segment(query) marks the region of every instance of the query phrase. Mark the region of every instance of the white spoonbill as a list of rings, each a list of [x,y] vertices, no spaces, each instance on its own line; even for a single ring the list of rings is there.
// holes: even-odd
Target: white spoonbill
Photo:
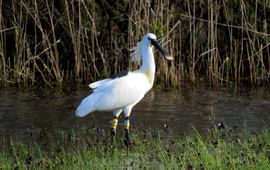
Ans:
[[[115,136],[118,122],[118,117],[123,110],[125,118],[124,121],[125,136],[128,142],[130,140],[129,133],[129,127],[130,125],[129,118],[132,109],[144,96],[152,87],[154,82],[155,74],[155,64],[153,50],[153,45],[162,53],[165,59],[169,60],[173,60],[169,53],[162,49],[160,45],[158,44],[156,36],[151,33],[147,33],[140,42],[138,42],[136,47],[130,50],[133,51],[131,55],[133,61],[140,65],[142,58],[142,63],[139,69],[134,71],[130,71],[123,73],[119,76],[110,77],[106,79],[91,83],[89,86],[94,91],[88,97],[84,98],[76,110],[76,116],[81,117],[85,116],[89,113],[96,111],[112,111],[114,117],[112,121],[111,130],[112,136]]]

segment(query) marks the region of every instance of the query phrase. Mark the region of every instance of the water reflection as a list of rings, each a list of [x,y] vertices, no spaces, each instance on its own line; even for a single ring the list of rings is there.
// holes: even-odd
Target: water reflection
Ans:
[[[262,128],[269,128],[270,118],[270,90],[267,88],[240,88],[242,89],[228,88],[211,89],[207,88],[196,88],[190,89],[186,88],[175,91],[163,92],[151,90],[139,104],[134,107],[131,117],[131,123],[137,125],[149,127],[162,127],[165,123],[177,133],[181,134],[189,132],[193,130],[193,126],[201,132],[206,132],[213,122],[222,122],[231,126],[235,125],[240,126],[246,124],[248,130],[255,131]],[[111,113],[100,112],[94,113],[84,118],[75,118],[74,111],[80,100],[89,93],[87,89],[65,93],[57,93],[46,90],[20,90],[13,88],[0,90],[0,134],[9,134],[22,137],[28,133],[29,129],[33,131],[43,128],[72,128],[81,125],[88,125],[109,126],[109,122],[111,118]]]

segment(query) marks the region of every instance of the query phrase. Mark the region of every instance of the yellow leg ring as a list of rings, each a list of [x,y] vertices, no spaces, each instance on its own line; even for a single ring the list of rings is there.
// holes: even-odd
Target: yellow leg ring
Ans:
[[[112,119],[111,123],[111,127],[112,129],[116,129],[118,123],[118,119],[117,118],[113,118],[115,119]]]
[[[110,122],[113,124],[117,124],[118,123],[118,119],[114,119]]]

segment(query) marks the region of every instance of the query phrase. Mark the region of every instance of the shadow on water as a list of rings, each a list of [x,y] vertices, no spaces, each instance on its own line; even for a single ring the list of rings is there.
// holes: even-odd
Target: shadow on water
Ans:
[[[240,90],[233,88],[220,88],[216,89],[202,88],[195,88],[191,89],[185,88],[177,91],[161,92],[153,90],[149,92],[141,102],[134,107],[131,117],[131,125],[162,128],[164,125],[170,127],[175,133],[179,134],[188,133],[193,131],[193,125],[199,132],[206,132],[211,125],[215,122],[224,122],[224,124],[234,127],[245,125],[248,130],[253,131],[270,127],[270,88],[241,88]],[[42,128],[51,129],[60,128],[68,129],[84,125],[93,125],[109,127],[109,122],[113,116],[109,113],[101,112],[92,113],[84,118],[75,118],[74,111],[81,100],[84,97],[89,93],[88,89],[66,93],[57,93],[46,90],[21,90],[14,88],[9,88],[0,90],[0,135],[10,135],[23,138],[30,133],[39,132]]]

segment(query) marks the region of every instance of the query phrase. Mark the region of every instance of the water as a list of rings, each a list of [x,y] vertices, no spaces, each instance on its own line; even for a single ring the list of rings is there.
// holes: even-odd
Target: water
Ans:
[[[239,89],[231,88],[220,88],[216,89],[202,88],[182,88],[182,89],[168,92],[150,91],[141,102],[134,107],[131,116],[131,124],[146,127],[153,127],[162,128],[166,123],[176,134],[183,134],[193,131],[193,127],[202,132],[206,132],[211,126],[212,122],[222,122],[228,126],[238,127],[244,124],[249,131],[256,131],[265,128],[270,128],[270,92],[269,88],[243,88]],[[110,113],[100,112],[93,113],[83,118],[75,118],[74,111],[80,100],[88,94],[90,90],[86,89],[65,93],[57,93],[46,90],[21,90],[14,88],[9,88],[0,90],[0,135],[10,135],[20,137],[25,137],[31,132],[38,132],[42,129],[62,128],[67,129],[77,127],[81,125],[95,125],[103,127],[109,127],[109,122],[113,116]],[[119,122],[123,122],[121,118]]]

